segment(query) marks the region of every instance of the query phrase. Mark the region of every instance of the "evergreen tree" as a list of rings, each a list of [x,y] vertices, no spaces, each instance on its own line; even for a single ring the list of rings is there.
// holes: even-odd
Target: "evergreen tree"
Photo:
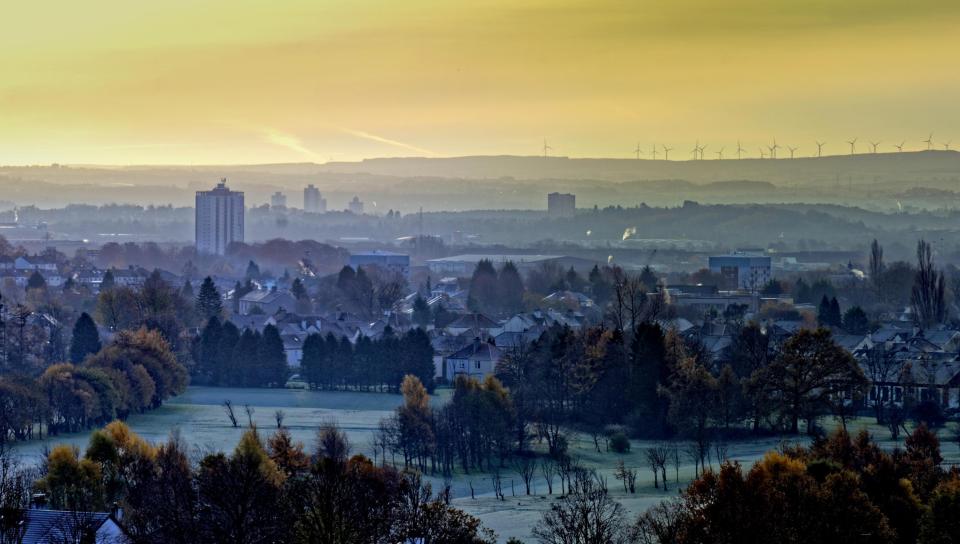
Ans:
[[[102,347],[96,325],[90,315],[83,311],[74,326],[71,340],[70,351],[70,359],[72,363],[79,364],[85,359],[87,355],[99,352]]]
[[[843,315],[843,329],[850,334],[860,335],[869,333],[869,319],[863,309],[858,306],[852,306]]]
[[[426,301],[422,297],[418,295],[414,301],[412,311],[412,321],[420,327],[425,329],[431,320],[431,311]]]
[[[477,312],[488,312],[495,308],[498,294],[497,283],[497,273],[491,261],[484,259],[479,261],[474,271],[470,281],[467,305],[470,310]]]
[[[180,291],[180,295],[183,299],[188,301],[193,299],[195,295],[194,290],[190,281],[191,280],[186,280]]]
[[[297,300],[309,298],[307,291],[299,277],[293,280],[291,287],[291,293]]]
[[[646,264],[641,271],[639,279],[642,284],[646,287],[648,292],[655,292],[658,288],[659,280],[656,274],[650,266]]]
[[[234,386],[251,387],[259,385],[258,381],[259,365],[259,356],[260,334],[250,329],[245,329],[242,333],[234,348],[231,364],[228,368],[227,384]]]
[[[219,345],[216,354],[215,364],[213,366],[211,377],[211,383],[222,386],[234,383],[234,377],[236,373],[234,358],[236,347],[240,339],[240,332],[236,326],[230,321],[225,321],[222,326]]]
[[[223,309],[220,295],[211,277],[207,276],[203,281],[195,301],[197,314],[203,319],[208,320],[214,317],[220,317],[222,313]]]
[[[324,379],[323,374],[323,364],[325,357],[325,352],[327,348],[326,343],[322,335],[314,333],[307,336],[303,343],[302,350],[301,369],[305,381],[313,387],[321,387]]]
[[[836,298],[833,297],[830,302],[830,325],[837,327],[842,327],[842,315],[839,304]]]
[[[819,305],[817,319],[820,326],[826,327],[831,325],[832,318],[830,302],[826,295],[823,295]]]
[[[35,270],[29,277],[26,286],[27,290],[40,289],[45,289],[47,284],[45,279],[39,272]]]
[[[644,322],[638,325],[634,333],[630,348],[630,381],[627,385],[629,395],[634,401],[634,410],[631,418],[636,432],[654,436],[662,436],[666,431],[667,403],[658,391],[666,384],[669,373],[666,357],[664,334],[660,326],[655,323]]]
[[[286,382],[288,375],[288,367],[283,342],[277,328],[272,324],[266,326],[259,342],[259,360],[256,374],[258,378],[256,385],[261,386],[283,386]]]
[[[200,336],[196,357],[197,367],[197,373],[200,377],[201,382],[209,384],[220,385],[214,378],[219,375],[218,368],[220,360],[220,351],[222,348],[223,327],[217,317],[210,317]],[[229,350],[232,352],[232,345]]]
[[[498,288],[499,294],[497,307],[501,310],[509,314],[517,313],[523,309],[523,304],[524,286],[523,281],[516,267],[512,261],[508,261],[501,269],[498,275]]]
[[[407,332],[402,339],[400,345],[400,352],[402,356],[403,374],[416,376],[427,389],[432,392],[434,387],[434,365],[433,360],[434,350],[427,334],[423,329],[415,328]]]
[[[115,285],[115,279],[113,274],[112,269],[108,269],[104,274],[100,287],[100,292],[111,290]]]
[[[245,277],[247,280],[251,280],[260,279],[261,273],[259,266],[252,260],[250,260],[246,270]]]

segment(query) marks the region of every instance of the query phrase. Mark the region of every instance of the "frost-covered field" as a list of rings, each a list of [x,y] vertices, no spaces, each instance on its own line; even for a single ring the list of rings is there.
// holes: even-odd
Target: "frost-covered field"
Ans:
[[[335,421],[347,432],[354,453],[371,454],[370,439],[380,420],[389,416],[403,400],[398,394],[192,387],[184,394],[171,400],[159,410],[129,418],[128,423],[134,431],[151,442],[163,442],[175,429],[198,456],[211,451],[230,451],[237,443],[246,425],[245,404],[253,407],[253,420],[265,436],[275,428],[274,412],[281,410],[285,413],[284,425],[290,429],[294,437],[312,449],[317,428],[325,421]],[[458,474],[449,483],[452,487],[456,506],[480,518],[486,526],[495,530],[503,541],[512,536],[530,542],[530,531],[542,514],[558,496],[559,480],[554,481],[554,496],[548,496],[546,483],[539,474],[534,483],[533,495],[526,497],[522,479],[511,467],[501,471],[506,501],[495,499],[490,473]],[[673,466],[668,469],[669,491],[654,488],[652,475],[644,458],[644,450],[656,442],[633,441],[631,452],[622,455],[610,452],[596,452],[592,439],[585,435],[572,435],[569,452],[584,466],[595,469],[606,481],[614,497],[623,504],[631,519],[638,513],[665,498],[672,497],[694,476],[692,461],[682,455],[678,487]],[[779,447],[782,441],[779,437],[733,442],[727,445],[727,456],[748,467],[767,451]],[[15,450],[27,464],[38,460],[44,448],[56,443],[68,443],[84,447],[90,433],[79,433],[16,445]],[[627,494],[614,476],[615,465],[620,461],[639,472],[637,493]],[[895,447],[886,429],[873,424],[870,418],[851,423],[851,432],[866,426],[885,448]],[[949,463],[960,461],[956,443],[946,443],[951,431],[942,432],[944,458]],[[222,405],[225,400],[231,400],[241,427],[233,429]],[[445,402],[451,392],[439,390],[432,402]],[[446,483],[440,478],[429,478],[437,489]],[[824,419],[825,426],[835,425],[832,421]],[[469,497],[472,485],[476,498]]]

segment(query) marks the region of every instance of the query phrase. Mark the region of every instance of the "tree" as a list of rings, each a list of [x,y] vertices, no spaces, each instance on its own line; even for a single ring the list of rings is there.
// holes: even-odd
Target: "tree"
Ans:
[[[261,271],[257,263],[252,260],[249,260],[246,270],[245,275],[246,280],[257,280],[261,278]]]
[[[74,326],[71,338],[70,353],[70,361],[76,364],[81,363],[87,355],[97,353],[101,348],[101,344],[98,330],[95,323],[88,313],[83,312],[78,319]]]
[[[761,384],[781,402],[781,409],[790,423],[791,432],[798,433],[800,418],[808,419],[808,430],[814,430],[810,424],[828,405],[830,395],[835,394],[832,387],[833,382],[847,383],[864,380],[861,369],[848,352],[834,343],[829,330],[821,328],[815,331],[801,330],[786,341],[780,354],[763,372]]]
[[[570,492],[551,504],[550,508],[532,530],[533,536],[542,544],[618,544],[628,542],[628,537],[624,519],[625,513],[622,505],[610,497],[606,488],[595,475],[589,471],[581,469],[575,472],[570,483]]]
[[[276,326],[270,324],[265,327],[259,342],[258,348],[259,360],[257,372],[257,385],[264,386],[274,386],[279,387],[285,384],[289,372],[283,342]]]
[[[468,308],[476,312],[490,312],[495,310],[497,306],[497,273],[491,261],[483,259],[478,262],[470,280],[468,296]]]
[[[946,310],[945,297],[945,279],[943,273],[936,270],[933,261],[931,245],[922,239],[917,244],[917,258],[918,264],[911,295],[911,302],[913,310],[914,319],[920,327],[926,328],[943,322]]]
[[[414,301],[412,311],[412,319],[415,324],[422,328],[426,329],[431,320],[431,313],[430,308],[425,300],[418,294]]]
[[[866,335],[869,331],[870,323],[866,314],[862,308],[858,306],[852,306],[843,314],[843,328],[847,333],[855,335]]]
[[[881,289],[881,283],[883,274],[885,270],[885,266],[882,247],[875,238],[871,244],[870,252],[869,265],[870,282],[872,282],[874,287],[879,293]]]
[[[523,306],[524,285],[521,277],[516,267],[512,261],[508,261],[503,265],[498,274],[498,306],[501,311],[508,314],[513,314],[522,310]]]
[[[45,289],[47,285],[46,279],[39,272],[35,270],[29,277],[26,286],[27,290],[41,289]]]
[[[100,286],[100,292],[107,291],[115,287],[115,279],[113,274],[112,269],[108,269],[104,274]]]
[[[196,299],[196,311],[200,318],[207,321],[212,318],[221,318],[223,310],[221,297],[211,277],[207,276],[203,281]]]

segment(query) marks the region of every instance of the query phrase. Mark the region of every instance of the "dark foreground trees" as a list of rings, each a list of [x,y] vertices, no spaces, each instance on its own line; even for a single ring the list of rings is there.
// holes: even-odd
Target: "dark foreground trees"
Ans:
[[[189,462],[188,447],[174,437],[158,448],[146,444],[120,422],[94,434],[83,456],[74,448],[59,445],[49,455],[46,472],[36,486],[47,494],[53,507],[84,511],[102,510],[116,504],[124,508],[123,524],[135,544],[233,543],[238,544],[297,543],[388,544],[422,538],[424,543],[494,543],[494,535],[480,526],[479,521],[448,505],[445,493],[437,494],[415,475],[375,466],[363,456],[325,455],[330,450],[345,452],[347,446],[318,449],[311,458],[282,428],[264,445],[255,428],[245,432],[233,453],[208,454],[195,466]],[[326,433],[331,440],[340,440],[341,432]]]
[[[956,542],[960,532],[960,493],[960,475],[955,471],[946,472],[939,467],[940,455],[937,437],[921,425],[908,440],[905,450],[883,451],[864,432],[853,438],[841,429],[829,438],[816,440],[810,447],[785,448],[782,453],[770,452],[747,472],[737,463],[724,463],[718,472],[708,471],[690,485],[679,498],[649,510],[640,517],[634,529],[635,541],[647,543],[693,544],[700,543],[827,542],[913,543]]]

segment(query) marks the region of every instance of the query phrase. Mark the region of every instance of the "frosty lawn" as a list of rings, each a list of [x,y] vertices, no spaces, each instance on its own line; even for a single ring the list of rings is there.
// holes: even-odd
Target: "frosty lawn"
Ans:
[[[175,429],[198,457],[212,451],[230,451],[237,443],[247,423],[244,405],[253,407],[253,421],[266,437],[276,426],[274,415],[277,410],[285,412],[284,425],[311,450],[317,429],[325,421],[336,421],[349,437],[353,452],[372,456],[370,440],[381,419],[388,417],[403,400],[399,394],[262,389],[191,387],[156,411],[129,417],[128,425],[149,442],[163,442]],[[522,480],[513,468],[502,469],[504,502],[494,497],[490,473],[456,474],[451,482],[456,506],[478,517],[504,541],[510,536],[530,541],[530,530],[559,491],[559,479],[554,479],[554,497],[548,496],[546,484],[540,474],[534,481],[534,495],[526,496]],[[656,442],[631,441],[632,451],[622,455],[610,452],[597,453],[589,435],[574,435],[570,442],[570,454],[605,478],[613,496],[624,504],[631,516],[668,497],[675,497],[678,489],[672,465],[668,470],[669,492],[654,488],[652,475],[644,458],[644,449]],[[73,444],[83,448],[90,433],[76,433],[43,440],[15,444],[14,449],[26,464],[38,461],[44,449],[58,443]],[[729,457],[747,466],[782,443],[779,437],[729,443],[727,452]],[[637,493],[625,493],[620,482],[614,478],[614,467],[619,460],[639,471]],[[860,419],[850,425],[851,433],[865,426],[887,448],[894,446],[886,429],[874,424],[872,419]],[[957,445],[946,443],[949,432],[941,432],[942,448],[947,463],[958,461]],[[682,454],[680,472],[680,488],[693,477],[693,463]],[[225,400],[231,400],[240,428],[232,427],[222,405]],[[433,403],[443,403],[449,396],[450,390],[439,390],[433,398]],[[440,478],[429,478],[437,489],[446,483]],[[823,424],[829,427],[835,425],[831,419],[824,419]],[[477,499],[469,498],[471,483]]]

